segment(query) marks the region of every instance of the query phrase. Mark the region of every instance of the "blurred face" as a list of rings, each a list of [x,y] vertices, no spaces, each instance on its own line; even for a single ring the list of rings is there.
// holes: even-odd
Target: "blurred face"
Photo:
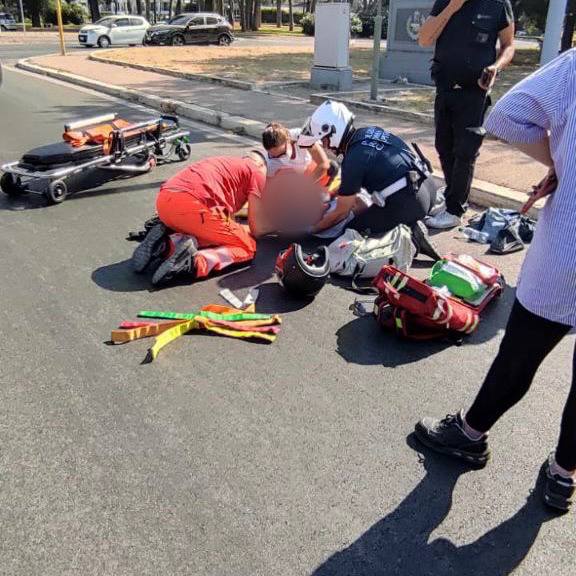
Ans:
[[[268,156],[271,158],[280,158],[284,156],[288,156],[292,155],[292,144],[289,142],[287,142],[275,147],[268,150]]]

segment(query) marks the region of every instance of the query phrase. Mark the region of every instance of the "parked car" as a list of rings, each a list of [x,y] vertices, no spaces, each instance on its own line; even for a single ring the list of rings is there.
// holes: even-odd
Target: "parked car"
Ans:
[[[120,16],[107,16],[97,21],[96,23],[84,26],[80,30],[78,36],[80,44],[88,47],[97,46],[101,48],[106,48],[112,45],[133,45],[142,44],[147,30],[151,26],[145,18],[138,16],[132,16],[122,15]]]
[[[0,29],[2,32],[9,31],[15,31],[19,29],[19,26],[12,15],[6,13],[0,12]]]
[[[183,13],[173,18],[167,23],[158,24],[150,27],[147,31],[144,40],[144,45],[171,45],[178,46],[188,44],[199,44],[214,43],[224,46],[230,45],[234,39],[232,27],[226,19],[217,13]]]

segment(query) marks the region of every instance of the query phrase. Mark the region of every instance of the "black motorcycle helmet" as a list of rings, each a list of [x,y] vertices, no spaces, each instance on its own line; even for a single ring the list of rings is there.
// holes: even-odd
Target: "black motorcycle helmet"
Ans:
[[[299,244],[293,243],[288,249],[280,253],[276,262],[275,272],[280,282],[288,293],[299,298],[312,298],[318,294],[327,281],[330,271],[329,255],[326,247],[321,247],[313,253],[305,253]]]

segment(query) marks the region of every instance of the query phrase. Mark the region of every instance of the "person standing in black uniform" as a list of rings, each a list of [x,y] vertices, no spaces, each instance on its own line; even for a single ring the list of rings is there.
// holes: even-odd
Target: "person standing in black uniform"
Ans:
[[[432,76],[437,88],[435,106],[436,146],[446,181],[446,211],[425,221],[430,228],[446,229],[458,226],[466,209],[474,172],[475,163],[484,138],[483,124],[486,111],[490,104],[490,92],[500,70],[510,63],[514,55],[514,20],[510,0],[436,0],[429,16],[419,31],[419,45],[426,47],[435,44],[435,50],[432,66]]]

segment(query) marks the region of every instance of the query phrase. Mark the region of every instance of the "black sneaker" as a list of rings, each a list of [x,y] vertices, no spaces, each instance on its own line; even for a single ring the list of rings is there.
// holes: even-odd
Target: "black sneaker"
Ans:
[[[490,452],[487,441],[487,435],[476,441],[471,440],[464,432],[463,427],[462,415],[459,413],[455,415],[448,415],[442,420],[425,418],[416,424],[415,435],[420,442],[434,451],[460,459],[477,468],[483,468],[487,463],[490,457]]]
[[[412,240],[415,245],[417,252],[429,257],[433,260],[437,261],[442,259],[430,237],[427,226],[421,220],[412,226]]]
[[[188,274],[193,275],[195,271],[194,257],[197,252],[197,247],[196,240],[192,237],[181,241],[177,244],[174,253],[159,266],[152,277],[152,284],[156,286],[161,284],[165,284],[171,280],[176,276],[182,274]]]
[[[555,455],[553,452],[548,459],[544,466],[545,475],[544,498],[544,502],[550,507],[558,511],[565,512],[569,511],[574,501],[574,497],[576,492],[576,481],[572,478],[565,478],[556,474],[552,474],[551,470],[551,466],[554,461]]]
[[[134,251],[131,261],[131,264],[134,272],[141,273],[145,270],[153,258],[157,257],[167,250],[169,241],[168,230],[164,224],[160,222],[153,226],[148,232],[143,240]]]

